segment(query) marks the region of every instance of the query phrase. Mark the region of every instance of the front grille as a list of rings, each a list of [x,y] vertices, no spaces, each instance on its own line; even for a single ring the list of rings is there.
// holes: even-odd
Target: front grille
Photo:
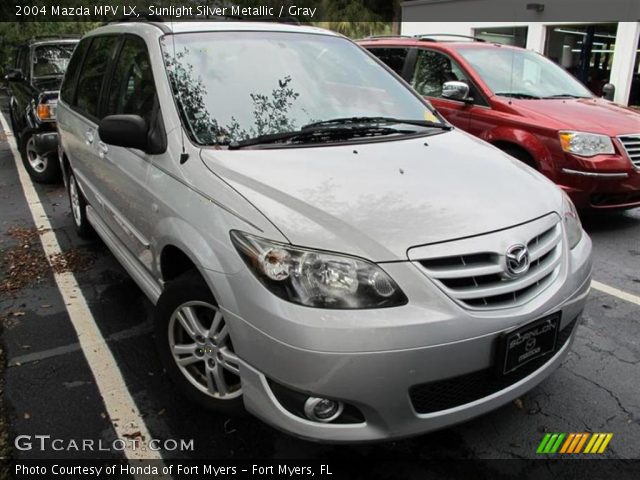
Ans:
[[[449,379],[427,383],[411,387],[409,393],[414,410],[420,414],[436,412],[460,406],[486,397],[505,389],[521,380],[540,368],[550,360],[551,355],[546,355],[523,365],[515,371],[505,375],[499,375],[493,366],[489,368]],[[577,322],[577,317],[558,333],[555,353],[561,349],[567,342]]]
[[[618,137],[624,148],[626,153],[633,164],[636,168],[640,168],[640,134],[632,134]]]
[[[508,308],[524,304],[540,293],[552,283],[559,271],[561,260],[561,249],[562,230],[560,221],[556,218],[551,228],[546,222],[543,231],[528,240],[527,245],[530,256],[530,267],[526,273],[516,278],[510,278],[505,274],[506,268],[505,252],[492,251],[443,257],[423,259],[418,262],[443,291],[466,308],[478,310]]]

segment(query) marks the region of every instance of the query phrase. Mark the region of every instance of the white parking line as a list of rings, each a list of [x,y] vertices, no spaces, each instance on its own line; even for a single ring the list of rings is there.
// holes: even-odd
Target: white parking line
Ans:
[[[63,299],[71,322],[76,332],[82,350],[94,377],[108,413],[118,437],[126,442],[126,447],[123,452],[129,460],[139,460],[143,459],[162,460],[160,453],[149,449],[148,442],[151,438],[135,403],[130,395],[125,382],[114,358],[101,333],[90,310],[74,275],[70,272],[54,273],[55,281]],[[29,176],[23,165],[19,155],[15,140],[4,116],[0,112],[0,122],[5,133],[16,165],[19,177],[35,226],[40,230],[44,230],[40,237],[45,254],[50,259],[53,255],[60,254],[61,250],[54,232]],[[131,441],[126,440],[135,438],[137,444],[135,448]],[[138,431],[140,436],[133,437]]]
[[[640,297],[626,292],[602,283],[596,281],[592,281],[591,286],[595,289],[608,294],[629,302],[633,303],[640,306]]]

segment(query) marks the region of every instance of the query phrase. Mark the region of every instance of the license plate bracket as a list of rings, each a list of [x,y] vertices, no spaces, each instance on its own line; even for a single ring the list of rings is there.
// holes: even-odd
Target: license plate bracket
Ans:
[[[498,371],[502,376],[513,372],[521,367],[534,360],[551,354],[555,352],[560,325],[561,313],[556,313],[537,320],[509,332],[504,333],[500,339],[497,360]]]

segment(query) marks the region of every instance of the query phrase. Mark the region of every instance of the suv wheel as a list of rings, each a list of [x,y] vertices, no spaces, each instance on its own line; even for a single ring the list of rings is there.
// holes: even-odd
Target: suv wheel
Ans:
[[[91,238],[94,232],[93,228],[87,219],[86,210],[87,202],[78,185],[74,174],[70,171],[67,186],[71,212],[78,235],[83,238]]]
[[[243,412],[242,391],[238,359],[235,354],[228,327],[219,307],[206,283],[196,272],[189,272],[166,284],[155,309],[155,335],[160,357],[169,375],[186,396],[204,407],[229,414],[236,414]]]
[[[32,180],[38,183],[53,183],[58,181],[60,177],[60,169],[59,162],[55,159],[53,154],[45,155],[41,155],[36,151],[35,144],[35,140],[33,135],[27,135],[25,139],[21,143],[21,154],[24,165]]]

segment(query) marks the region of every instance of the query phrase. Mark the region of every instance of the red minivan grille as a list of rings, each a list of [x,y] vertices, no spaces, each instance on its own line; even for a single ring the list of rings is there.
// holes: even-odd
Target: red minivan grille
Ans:
[[[624,148],[626,153],[633,164],[636,168],[640,168],[640,132],[639,134],[635,134],[620,136],[618,137]]]

